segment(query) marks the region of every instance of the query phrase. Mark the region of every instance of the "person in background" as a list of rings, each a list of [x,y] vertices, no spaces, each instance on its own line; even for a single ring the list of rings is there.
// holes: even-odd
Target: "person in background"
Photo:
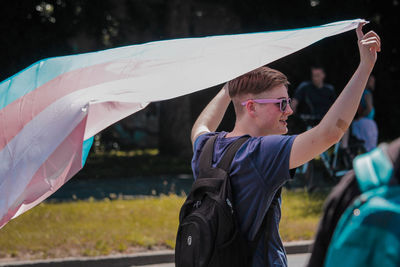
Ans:
[[[311,80],[302,82],[295,91],[292,103],[292,108],[297,118],[299,118],[303,126],[300,128],[310,129],[319,123],[324,116],[335,101],[336,97],[335,91],[333,85],[325,83],[326,74],[322,66],[315,65],[310,68]],[[317,187],[318,181],[316,180],[314,175],[310,175],[306,181],[307,190],[310,192],[314,191]],[[304,166],[304,168],[312,168],[309,166]],[[303,169],[304,172],[307,169]]]
[[[330,84],[324,83],[326,75],[324,69],[320,66],[312,66],[311,69],[311,81],[305,81],[300,84],[295,91],[292,103],[292,108],[294,113],[299,117],[304,120],[307,126],[313,126],[317,124],[323,117],[334,102],[336,98],[334,87]]]

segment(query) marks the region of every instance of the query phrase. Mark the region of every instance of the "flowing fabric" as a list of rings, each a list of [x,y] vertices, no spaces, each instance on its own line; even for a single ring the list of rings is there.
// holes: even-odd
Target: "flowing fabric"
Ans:
[[[169,99],[191,93],[220,84],[290,54],[324,38],[355,29],[362,19],[337,22],[320,26],[300,29],[244,34],[170,40],[123,47],[90,53],[44,59],[0,83],[0,228],[10,220],[38,204],[57,190],[84,166],[94,135],[117,121],[142,109],[150,102]]]

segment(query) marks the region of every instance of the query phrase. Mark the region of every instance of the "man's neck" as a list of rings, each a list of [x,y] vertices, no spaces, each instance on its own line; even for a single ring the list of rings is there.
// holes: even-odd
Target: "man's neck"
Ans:
[[[253,137],[266,135],[260,131],[260,129],[253,124],[239,121],[236,121],[234,129],[225,136],[228,137],[232,137],[245,135],[249,135]]]
[[[319,84],[313,83],[314,86],[319,89],[323,88],[324,84],[325,83],[317,83]]]

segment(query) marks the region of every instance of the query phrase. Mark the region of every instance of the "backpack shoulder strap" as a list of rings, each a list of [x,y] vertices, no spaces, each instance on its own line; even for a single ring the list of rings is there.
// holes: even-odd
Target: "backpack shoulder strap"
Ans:
[[[242,136],[230,144],[229,146],[222,157],[218,165],[218,168],[222,169],[229,173],[230,166],[232,162],[234,157],[239,149],[245,141],[246,141],[251,137],[247,136]]]
[[[249,136],[243,136],[231,143],[223,155],[217,167],[222,169],[228,172],[232,161],[237,151],[244,142],[248,140]],[[199,169],[203,170],[207,169],[212,168],[212,161],[214,149],[214,145],[218,135],[214,135],[207,140],[199,157]]]
[[[199,169],[201,170],[211,168],[215,141],[217,138],[217,134],[208,139],[204,145],[199,157]]]
[[[387,146],[384,144],[367,153],[356,157],[353,162],[353,168],[355,172],[357,181],[359,185],[360,189],[362,193],[374,188],[376,188],[384,185],[388,185],[393,173],[393,164],[388,156],[385,151]]]

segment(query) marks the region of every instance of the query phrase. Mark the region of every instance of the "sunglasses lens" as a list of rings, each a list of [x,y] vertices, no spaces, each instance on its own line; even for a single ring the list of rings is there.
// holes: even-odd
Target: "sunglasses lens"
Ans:
[[[289,104],[290,106],[291,100],[290,98],[286,99],[282,99],[281,104],[281,111],[284,112],[285,112],[288,106]]]
[[[287,105],[288,103],[286,99],[283,99],[281,103],[281,111],[284,112],[286,111]]]

